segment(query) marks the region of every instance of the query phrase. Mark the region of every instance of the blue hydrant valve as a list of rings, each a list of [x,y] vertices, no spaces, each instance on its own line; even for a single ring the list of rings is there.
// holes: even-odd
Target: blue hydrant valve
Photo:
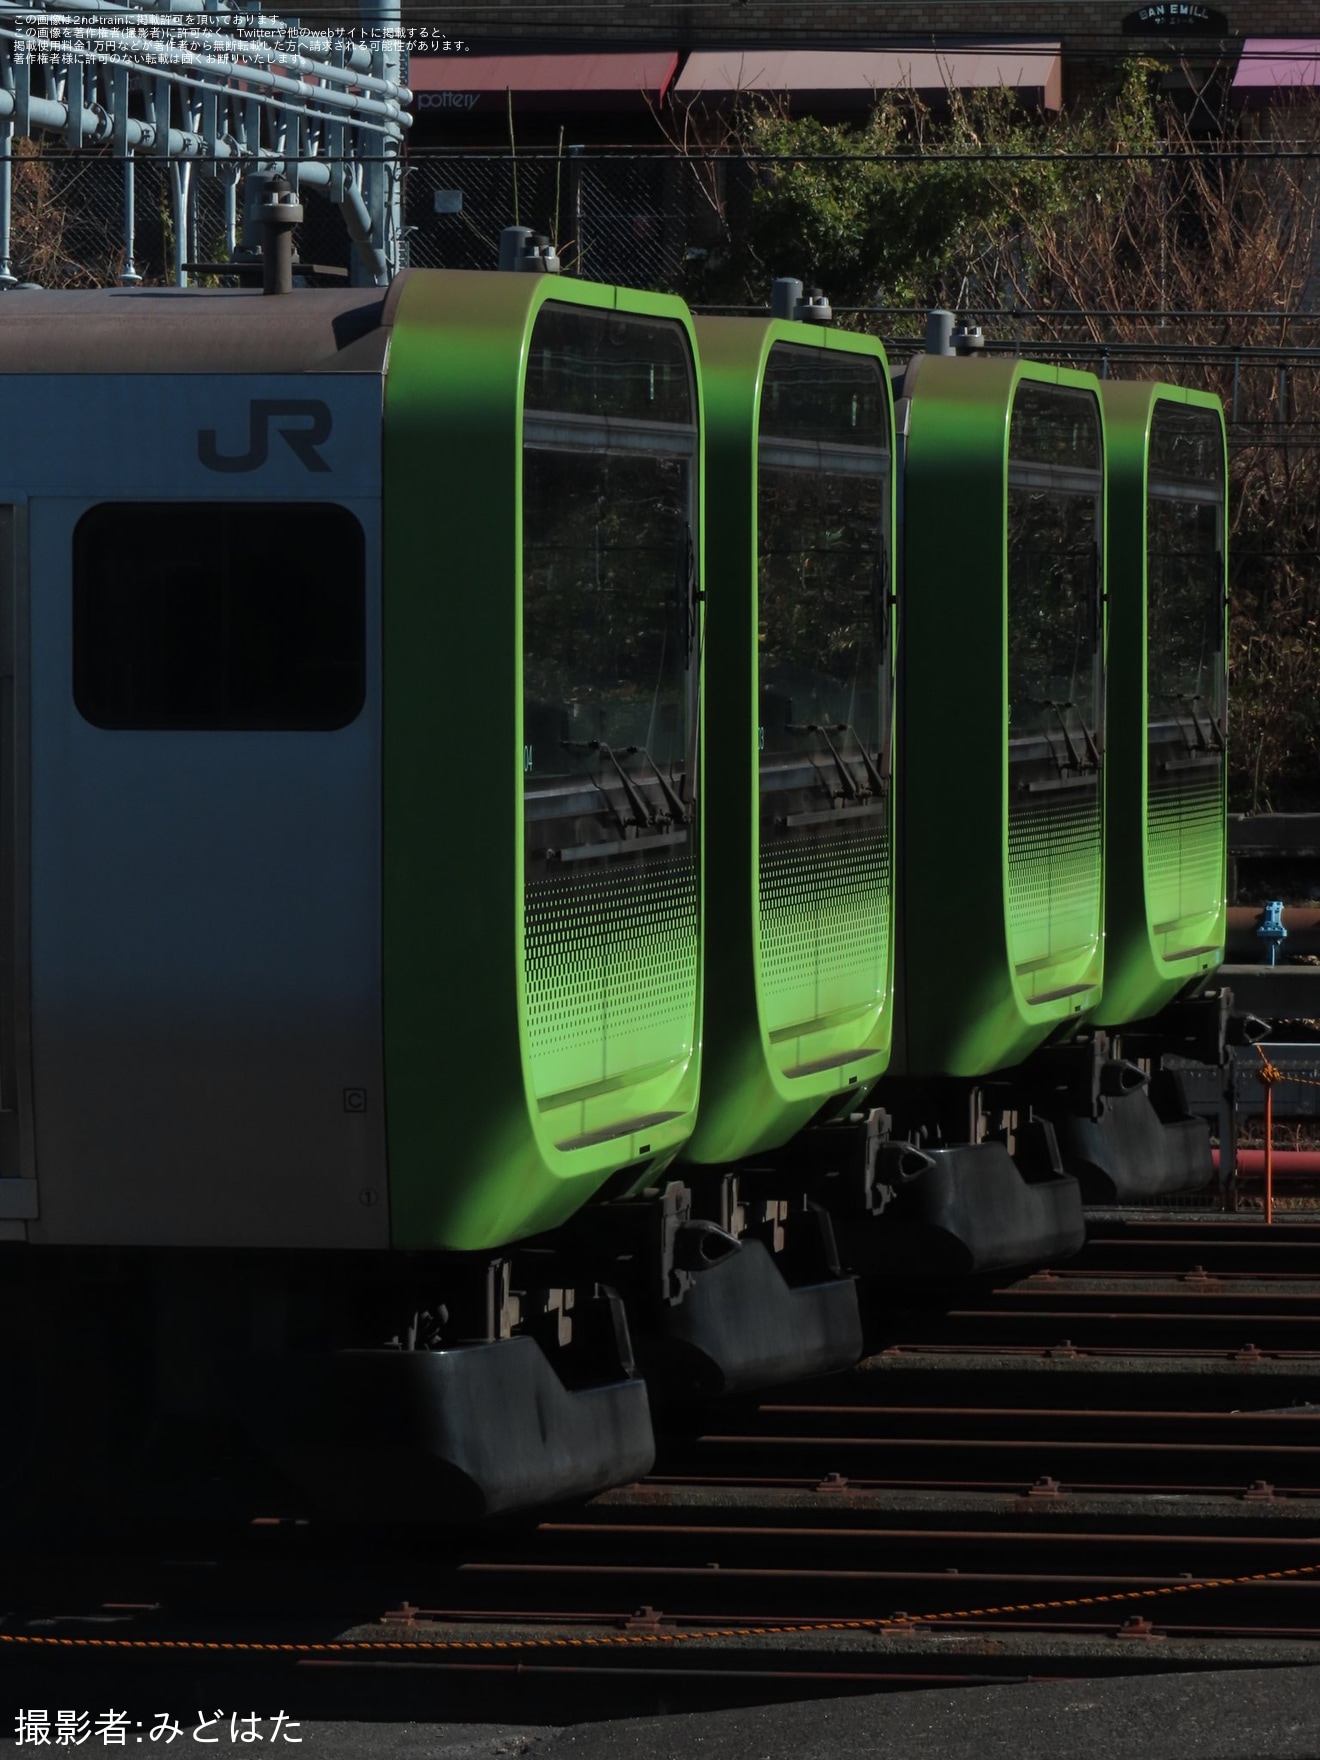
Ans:
[[[1268,901],[1263,907],[1262,920],[1255,933],[1265,944],[1266,963],[1271,966],[1276,965],[1279,946],[1282,941],[1287,938],[1288,932],[1282,921],[1283,901]]]

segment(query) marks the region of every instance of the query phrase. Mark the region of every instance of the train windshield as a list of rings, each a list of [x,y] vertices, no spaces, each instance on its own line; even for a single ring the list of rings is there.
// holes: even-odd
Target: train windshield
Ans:
[[[1177,723],[1191,749],[1221,748],[1225,696],[1224,601],[1224,456],[1221,424],[1214,411],[1159,400],[1151,424],[1147,504],[1148,704],[1152,722]]]
[[[1147,881],[1151,924],[1163,957],[1174,958],[1200,949],[1210,933],[1197,925],[1202,917],[1214,918],[1222,893],[1226,659],[1224,636],[1226,573],[1224,544],[1225,472],[1222,420],[1217,410],[1157,400],[1150,429],[1146,502],[1147,587]]]
[[[688,841],[693,815],[694,734],[697,699],[696,407],[689,347],[678,323],[546,303],[533,329],[525,392],[523,468],[523,569],[524,787],[529,865],[659,853]]]
[[[780,344],[771,349],[763,384],[758,449],[758,587],[759,733],[763,837],[774,833],[794,810],[846,808],[880,797],[889,763],[888,620],[890,449],[887,406],[879,362],[873,358]]]
[[[1008,678],[1010,738],[1043,740],[1063,770],[1095,768],[1100,723],[1102,492],[1101,435],[1097,401],[1090,392],[1028,381],[1021,383],[1014,399],[1009,442],[1008,529]]]
[[[886,985],[890,883],[889,796],[892,650],[888,639],[891,440],[883,364],[872,356],[777,343],[770,351],[763,380],[758,439],[757,517],[760,828],[759,883],[762,1007],[772,1046],[785,1075],[806,1074],[821,1066],[818,1032],[848,1022],[863,1036]]]
[[[1083,389],[1022,379],[1014,397],[1009,433],[1007,500],[1007,630],[1009,942],[1015,969],[1030,998],[1043,1000],[1057,994],[1058,973],[1071,959],[1088,958],[1100,931],[1101,871],[1101,798],[1104,492],[1102,431],[1097,396]]]

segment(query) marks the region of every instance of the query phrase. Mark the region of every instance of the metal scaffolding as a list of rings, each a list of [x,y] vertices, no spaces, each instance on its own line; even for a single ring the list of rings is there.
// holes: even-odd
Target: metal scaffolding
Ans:
[[[339,207],[356,248],[353,276],[361,284],[385,284],[399,266],[403,239],[400,154],[411,96],[401,80],[402,45],[399,0],[367,0],[360,28],[327,34],[304,31],[277,17],[200,0],[169,0],[168,8],[97,0],[65,0],[57,7],[0,0],[0,287],[17,284],[11,265],[12,144],[15,138],[53,132],[71,149],[108,148],[123,165],[124,264],[119,279],[130,286],[141,279],[135,264],[135,157],[168,160],[172,216],[173,280],[183,287],[197,254],[196,179],[217,177],[224,187],[226,262],[260,250],[259,211],[274,178],[285,179],[292,203],[303,189],[317,189]]]

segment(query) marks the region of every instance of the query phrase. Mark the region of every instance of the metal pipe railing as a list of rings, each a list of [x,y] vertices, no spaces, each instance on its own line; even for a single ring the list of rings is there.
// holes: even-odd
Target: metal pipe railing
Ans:
[[[125,159],[123,282],[135,283],[133,154],[143,152],[173,161],[170,180],[174,218],[174,279],[185,286],[197,192],[190,163],[227,168],[226,237],[232,253],[237,233],[236,179],[243,171],[286,178],[291,189],[320,188],[340,207],[360,262],[359,280],[378,285],[398,266],[402,225],[398,158],[412,96],[400,78],[402,27],[398,0],[370,0],[375,50],[326,35],[307,37],[284,21],[263,15],[206,12],[206,29],[195,24],[205,0],[171,0],[168,12],[142,10],[140,26],[117,0],[63,0],[58,11],[0,0],[0,286],[10,285],[11,137],[41,131],[59,134],[73,149],[111,147]],[[145,76],[143,114],[128,113],[131,75]],[[216,28],[217,17],[242,25],[242,35]]]

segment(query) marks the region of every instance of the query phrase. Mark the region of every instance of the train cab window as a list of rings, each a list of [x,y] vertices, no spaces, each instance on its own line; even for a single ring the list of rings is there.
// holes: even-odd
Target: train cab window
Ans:
[[[1223,802],[1225,759],[1226,669],[1225,457],[1222,418],[1216,410],[1157,398],[1152,413],[1147,460],[1146,499],[1147,720],[1146,859],[1147,904],[1157,947],[1163,958],[1176,959],[1214,937],[1206,928],[1222,906],[1224,877]]]
[[[547,303],[537,317],[529,356],[524,401],[525,410],[560,416],[688,427],[695,423],[693,386],[687,342],[679,325],[675,322]]]
[[[533,329],[526,379],[523,433],[523,566],[524,802],[530,870],[597,855],[688,855],[697,705],[696,399],[688,340],[676,322],[546,303]]]
[[[1181,723],[1193,746],[1221,748],[1226,684],[1224,642],[1224,457],[1221,425],[1214,411],[1160,400],[1156,404],[1151,426],[1147,503],[1148,706],[1151,723]]]
[[[330,504],[132,503],[99,504],[80,517],[73,537],[73,684],[76,707],[89,722],[106,729],[326,731],[346,726],[358,715],[365,697],[365,535],[349,510]]]
[[[1008,669],[1010,736],[1014,741],[1037,740],[1049,763],[1077,772],[1097,768],[1101,702],[1101,620],[1103,509],[1102,450],[1098,403],[1091,392],[1024,380],[1014,398],[1009,437],[1008,528]]]
[[[762,838],[775,837],[791,807],[797,816],[833,801],[855,806],[879,797],[887,760],[888,515],[890,478],[888,410],[880,364],[871,357],[777,343],[770,351],[763,383],[759,423],[757,488],[759,732],[761,791],[781,798],[761,812]]]

